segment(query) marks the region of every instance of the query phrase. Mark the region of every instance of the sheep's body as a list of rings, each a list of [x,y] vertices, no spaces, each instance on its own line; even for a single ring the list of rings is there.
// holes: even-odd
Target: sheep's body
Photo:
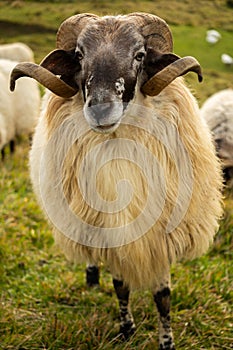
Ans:
[[[83,158],[92,148],[101,143],[102,147],[96,155],[92,165],[92,170],[95,174],[96,165],[103,163],[107,158],[115,159],[119,150],[106,146],[105,141],[109,141],[115,138],[122,139],[129,139],[135,141],[134,153],[137,153],[137,144],[142,144],[154,154],[164,168],[166,176],[166,200],[163,204],[162,213],[158,220],[143,236],[131,243],[116,248],[102,249],[86,247],[78,243],[85,232],[79,232],[79,227],[70,227],[70,230],[75,232],[75,241],[55,229],[56,240],[68,258],[76,262],[85,261],[96,264],[101,261],[107,263],[113,275],[121,277],[130,288],[148,288],[155,289],[168,270],[171,263],[183,258],[193,258],[206,252],[218,227],[217,220],[221,214],[220,195],[221,180],[219,167],[207,126],[199,117],[196,102],[179,78],[168,87],[157,97],[137,100],[133,101],[150,109],[150,113],[143,117],[142,124],[148,125],[151,136],[161,122],[165,119],[177,127],[180,137],[188,153],[193,169],[193,189],[191,199],[185,215],[177,227],[170,233],[166,233],[166,229],[172,210],[176,206],[178,182],[177,170],[173,160],[166,151],[166,147],[152,137],[148,137],[147,132],[143,129],[126,124],[130,119],[130,109],[124,119],[124,124],[120,126],[114,134],[100,134],[90,131],[73,145],[72,150],[66,159],[63,182],[65,195],[73,211],[84,221],[96,227],[106,227],[125,226],[139,215],[148,194],[146,190],[153,186],[159,190],[161,186],[160,179],[154,175],[154,184],[145,184],[145,179],[128,160],[112,161],[102,169],[96,184],[98,190],[106,201],[113,201],[117,195],[114,185],[123,178],[129,179],[135,192],[132,202],[125,210],[113,215],[97,212],[86,204],[75,182]],[[78,111],[82,114],[83,103],[81,99],[76,97],[69,100],[64,100],[54,96],[50,100],[47,110],[42,117],[36,131],[30,159],[31,169],[31,175],[35,190],[41,202],[51,203],[51,189],[56,188],[56,180],[54,176],[57,166],[53,148],[49,149],[49,138],[53,136],[57,129],[72,113]],[[39,169],[41,158],[45,149],[52,156],[45,165],[48,169],[45,193],[46,198],[41,199]],[[60,154],[69,136],[70,129],[60,137],[56,147],[56,153]],[[172,148],[176,147],[177,140],[168,137],[166,141]],[[87,122],[81,117],[78,121],[80,129]],[[135,232],[125,229],[125,235],[134,237]],[[140,118],[140,108],[132,113],[136,118]],[[147,168],[152,171],[151,164],[147,163]],[[54,203],[55,211],[59,211],[59,207]],[[96,185],[88,183],[91,188]]]
[[[4,122],[1,123],[1,132],[5,131],[6,136],[4,144],[5,144],[12,140],[17,136],[24,135],[31,135],[33,132],[39,116],[40,106],[40,91],[37,83],[31,79],[27,78],[24,78],[20,81],[17,89],[14,93],[10,92],[9,87],[10,73],[17,63],[17,62],[6,59],[0,59],[1,86],[0,97],[0,109]],[[5,124],[5,127],[2,125]]]
[[[3,116],[1,112],[0,115],[0,150],[2,150],[7,143],[7,128],[6,128],[4,116]],[[1,81],[1,76],[0,78],[0,83]]]
[[[206,41],[211,44],[215,44],[216,43],[221,39],[221,35],[218,31],[214,30],[208,30],[206,33]]]
[[[209,127],[213,134],[214,139],[216,143],[218,154],[221,159],[223,163],[224,168],[233,167],[233,89],[225,89],[214,94],[206,100],[201,109],[201,115],[206,121]]]
[[[12,94],[9,90],[9,86],[8,77],[4,74],[2,73],[0,68],[0,84],[1,88],[0,93],[0,150],[2,150],[6,144],[13,140],[15,136],[15,128],[14,113],[14,109],[12,101]]]
[[[18,42],[14,43],[4,44],[0,45],[0,58],[8,59],[14,61],[22,62],[26,61],[30,62],[34,62],[34,54],[30,47],[25,44],[20,42]]]
[[[221,55],[221,59],[222,63],[226,65],[227,66],[229,66],[233,65],[233,58],[229,55],[224,53],[224,54]]]

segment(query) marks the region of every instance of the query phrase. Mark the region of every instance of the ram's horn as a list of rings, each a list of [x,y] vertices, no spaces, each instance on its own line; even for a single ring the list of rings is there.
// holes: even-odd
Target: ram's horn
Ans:
[[[77,93],[77,90],[68,85],[57,76],[52,73],[43,67],[33,63],[29,63],[25,62],[26,63],[20,63],[16,65],[11,74],[10,86],[10,90],[14,92],[16,80],[24,76],[33,78],[45,87],[57,95],[64,98],[69,98],[73,96]]]
[[[131,13],[126,16],[129,20],[132,20],[140,29],[141,27],[142,34],[146,39],[147,43],[147,47],[151,47],[155,50],[164,53],[173,51],[173,41],[171,32],[169,27],[165,21],[161,18],[155,15],[150,14],[141,12],[134,12],[136,13]]]
[[[76,47],[78,37],[81,32],[85,26],[94,21],[100,18],[96,15],[88,13],[83,13],[85,14],[80,14],[72,16],[65,20],[60,26],[57,33],[57,48],[62,49],[67,51],[74,50]]]
[[[200,64],[198,62],[194,57],[190,56],[186,56],[175,61],[166,67],[156,74],[151,78],[142,86],[141,90],[145,95],[153,96],[157,95],[176,78],[189,72],[192,71],[198,74],[198,79],[200,83],[202,80],[202,76]]]

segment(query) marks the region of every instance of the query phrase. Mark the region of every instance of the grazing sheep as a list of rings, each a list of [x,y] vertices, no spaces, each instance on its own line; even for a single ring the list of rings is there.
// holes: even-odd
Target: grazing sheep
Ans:
[[[226,65],[227,66],[232,66],[233,64],[233,58],[229,55],[224,53],[224,54],[221,55],[221,59],[222,63]]]
[[[30,47],[23,43],[19,42],[14,42],[16,43],[2,44],[0,46],[0,58],[3,58],[8,59],[13,61],[24,62],[34,62],[34,54]]]
[[[214,30],[208,30],[206,33],[206,41],[211,44],[215,44],[216,43],[221,39],[221,35],[218,31]]]
[[[12,70],[18,62],[5,59],[0,59],[0,81],[1,85],[0,98],[0,111],[1,115],[0,132],[2,140],[0,144],[2,150],[6,144],[10,142],[12,153],[14,150],[14,144],[13,142],[16,136],[26,135],[31,136],[38,120],[40,109],[40,93],[37,81],[28,78],[25,78],[20,81],[17,90],[13,93],[9,91],[9,87],[10,75]],[[3,134],[5,135],[3,139]],[[4,150],[3,153],[2,151],[4,157]]]
[[[99,17],[91,14],[80,14],[67,19],[59,28],[57,38],[57,49],[51,52],[42,62],[40,66],[28,63],[20,64],[12,71],[11,90],[15,85],[15,81],[22,76],[31,76],[53,92],[37,126],[30,155],[31,178],[39,201],[53,226],[56,241],[69,259],[76,262],[86,261],[95,265],[101,262],[106,263],[113,276],[113,283],[119,301],[121,322],[120,331],[126,339],[136,328],[128,305],[130,290],[140,288],[151,290],[158,310],[159,318],[159,349],[175,349],[170,321],[170,265],[179,259],[192,259],[206,252],[214,237],[222,211],[221,202],[221,172],[208,127],[200,117],[196,101],[180,76],[190,71],[196,72],[201,81],[201,71],[198,62],[192,57],[180,58],[173,53],[172,35],[166,23],[159,17],[143,13],[133,13],[128,15]]]
[[[222,161],[225,178],[227,181],[233,179],[233,89],[225,89],[214,94],[205,101],[201,108],[201,115],[206,121],[211,131],[212,131],[218,155]]]

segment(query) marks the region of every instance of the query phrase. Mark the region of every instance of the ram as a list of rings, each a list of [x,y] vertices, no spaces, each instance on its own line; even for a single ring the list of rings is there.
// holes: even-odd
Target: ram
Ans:
[[[34,54],[30,47],[27,45],[23,43],[19,42],[14,42],[16,43],[1,44],[0,47],[0,58],[3,58],[8,59],[13,61],[24,62],[34,62]]]
[[[11,89],[15,88],[15,81],[24,75],[33,77],[53,92],[37,126],[30,156],[31,177],[35,191],[42,206],[53,226],[56,241],[69,259],[76,262],[86,261],[96,266],[100,261],[107,265],[113,277],[113,282],[119,302],[121,323],[120,331],[126,339],[136,328],[128,305],[130,290],[141,288],[151,290],[158,310],[159,320],[159,349],[175,349],[170,321],[170,266],[177,260],[196,257],[206,252],[218,227],[218,221],[221,215],[221,172],[208,128],[199,115],[199,109],[194,98],[180,76],[190,71],[196,72],[201,81],[201,68],[193,57],[180,58],[173,53],[172,35],[167,24],[157,16],[143,13],[133,13],[128,15],[99,17],[91,14],[81,14],[73,16],[62,23],[57,33],[57,49],[53,51],[38,65],[24,63],[17,66],[12,72]]]

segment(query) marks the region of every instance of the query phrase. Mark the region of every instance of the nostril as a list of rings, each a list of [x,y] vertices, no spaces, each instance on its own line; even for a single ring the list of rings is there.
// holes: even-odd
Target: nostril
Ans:
[[[119,123],[123,114],[123,104],[118,102],[119,101],[109,101],[105,103],[97,103],[96,105],[94,99],[90,99],[92,100],[87,101],[85,106],[84,107],[84,117],[85,117],[87,121],[93,129],[98,128],[102,130],[108,130]]]
[[[92,97],[93,98],[89,99],[89,101],[87,105],[88,107],[92,107],[95,106],[100,104],[98,103],[100,103],[98,98]]]
[[[113,107],[111,103],[107,103],[103,104],[100,104],[92,106],[92,112],[96,120],[100,123],[101,123],[101,119],[103,121],[111,112]]]

